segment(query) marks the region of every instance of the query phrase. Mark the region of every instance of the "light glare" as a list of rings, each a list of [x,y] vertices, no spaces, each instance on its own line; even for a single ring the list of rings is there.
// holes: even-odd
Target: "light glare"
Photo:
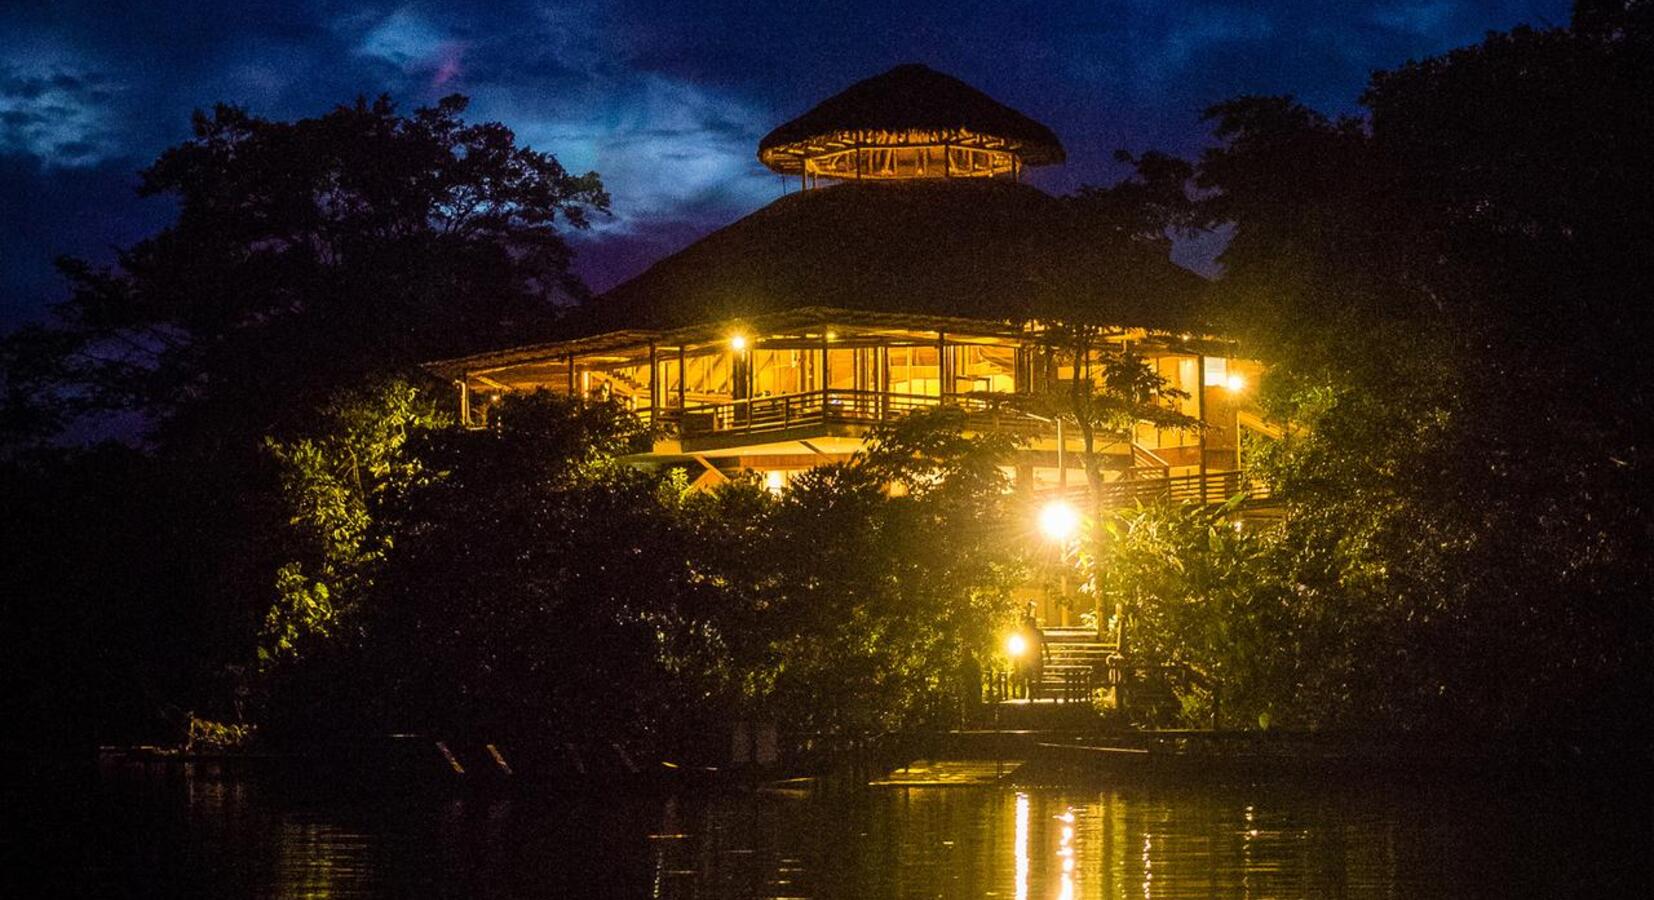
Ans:
[[[1019,657],[1027,650],[1027,643],[1025,637],[1019,633],[1013,633],[1007,637],[1006,644],[1006,651],[1009,656],[1014,657]]]
[[[1078,531],[1080,520],[1078,512],[1066,501],[1054,500],[1045,505],[1039,516],[1039,527],[1048,538],[1057,541],[1066,541],[1074,536]]]

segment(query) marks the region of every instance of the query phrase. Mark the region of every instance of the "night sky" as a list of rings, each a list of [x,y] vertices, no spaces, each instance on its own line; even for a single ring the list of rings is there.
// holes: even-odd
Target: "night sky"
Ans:
[[[1068,165],[1036,171],[1032,180],[1054,193],[1119,178],[1115,149],[1194,152],[1205,137],[1197,116],[1205,105],[1243,93],[1292,93],[1326,112],[1350,112],[1369,72],[1462,45],[1518,24],[1565,25],[1568,0],[1395,0],[1391,2],[1116,0],[929,4],[854,0],[768,3],[624,0],[566,3],[486,0],[421,3],[227,3],[0,0],[0,329],[34,318],[62,290],[49,261],[62,252],[109,260],[111,246],[132,242],[168,221],[168,201],[133,197],[134,173],[165,147],[187,136],[189,111],[226,100],[273,119],[313,115],[362,94],[388,93],[407,109],[456,91],[473,97],[471,118],[503,120],[528,145],[554,153],[572,171],[599,170],[614,198],[615,214],[579,240],[579,269],[599,291],[637,272],[654,259],[778,197],[784,185],[755,161],[756,141],[770,129],[858,79],[913,60],[954,75],[1054,128],[1070,153]],[[1213,241],[1181,247],[1183,261],[1199,268]]]

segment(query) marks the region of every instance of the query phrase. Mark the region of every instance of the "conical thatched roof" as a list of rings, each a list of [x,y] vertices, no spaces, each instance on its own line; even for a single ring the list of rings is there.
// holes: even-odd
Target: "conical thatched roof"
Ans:
[[[808,307],[824,307],[1018,321],[1067,313],[1053,310],[1086,303],[1089,313],[1112,324],[1181,329],[1194,325],[1194,304],[1204,281],[1161,256],[1146,252],[1131,259],[1102,259],[1070,225],[1062,201],[1024,183],[984,179],[847,184],[791,194],[695,243],[592,301],[576,327],[589,332],[627,328],[668,328]]]
[[[1047,127],[998,102],[960,80],[917,64],[906,64],[857,83],[822,102],[803,115],[776,128],[759,142],[759,160],[774,171],[795,175],[802,170],[802,156],[826,148],[850,146],[895,146],[946,143],[997,147],[1014,153],[1024,166],[1063,162],[1066,154],[1054,133]]]

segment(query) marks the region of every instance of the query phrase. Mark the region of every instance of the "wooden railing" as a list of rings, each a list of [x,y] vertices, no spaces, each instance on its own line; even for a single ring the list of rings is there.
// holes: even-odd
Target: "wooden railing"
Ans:
[[[1043,421],[976,397],[957,395],[942,397],[854,390],[827,390],[738,400],[722,404],[657,410],[654,420],[675,425],[682,437],[690,438],[732,433],[778,431],[801,426],[823,424],[869,424],[896,418],[916,410],[944,405],[962,408],[969,416],[970,426],[987,430],[1033,433],[1048,429]]]
[[[1228,470],[1170,477],[1125,479],[1106,483],[1099,489],[1098,500],[1103,507],[1115,507],[1166,500],[1176,503],[1221,504],[1238,495],[1243,495],[1249,500],[1260,500],[1268,497],[1267,487],[1243,471]],[[1089,492],[1084,484],[1063,489],[1065,494],[1077,500],[1083,500]]]

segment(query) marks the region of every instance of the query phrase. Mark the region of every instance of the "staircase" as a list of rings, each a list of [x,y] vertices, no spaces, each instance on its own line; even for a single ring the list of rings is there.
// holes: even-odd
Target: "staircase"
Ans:
[[[1041,629],[1047,654],[1037,697],[1042,700],[1086,701],[1092,688],[1106,684],[1106,658],[1116,650],[1115,643],[1099,641],[1095,631],[1089,628],[1049,628]]]

